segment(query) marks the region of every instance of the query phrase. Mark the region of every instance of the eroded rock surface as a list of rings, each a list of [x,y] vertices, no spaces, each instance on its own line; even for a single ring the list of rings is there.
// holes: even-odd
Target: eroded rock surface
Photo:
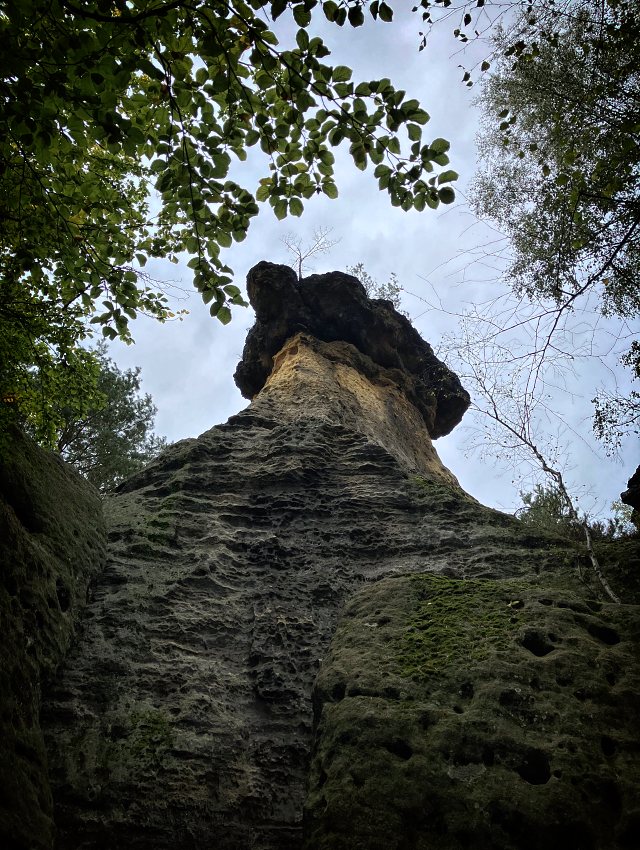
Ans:
[[[249,409],[196,439],[176,444],[144,472],[128,481],[106,507],[110,525],[110,559],[87,613],[82,643],[70,654],[64,675],[48,701],[45,718],[57,809],[58,847],[197,848],[300,848],[301,819],[312,734],[312,685],[344,601],[356,588],[387,575],[427,569],[453,575],[496,576],[503,574],[505,550],[513,553],[508,573],[529,573],[532,551],[512,542],[510,518],[485,509],[461,492],[433,453],[430,498],[425,498],[427,479],[410,472],[387,450],[355,429],[358,411],[354,393],[344,393],[343,403],[283,409],[278,380],[285,382],[292,399],[302,396],[292,383],[313,380],[315,400],[323,398],[320,366],[309,375],[309,357],[320,358],[319,349],[299,346],[289,365],[283,363]],[[359,395],[362,403],[378,397],[379,386]],[[544,566],[547,541],[536,541],[541,557],[536,564]],[[336,360],[325,360],[325,373],[333,376]],[[337,391],[328,385],[324,397]]]
[[[551,575],[536,586],[531,580],[450,580],[438,576],[416,575],[385,579],[359,592],[350,602],[317,681],[315,691],[318,732],[307,801],[307,850],[402,850],[461,850],[465,848],[519,850],[610,850],[635,847],[640,823],[640,766],[637,743],[640,630],[637,608],[585,600]]]
[[[42,688],[51,678],[67,650],[92,578],[104,567],[106,536],[98,492],[54,454],[43,450],[17,431],[5,437],[0,475],[0,846],[9,850],[37,850],[50,847],[53,839],[52,801],[47,774],[46,756],[39,719]]]
[[[309,847],[385,848],[362,821],[376,805],[374,784],[403,792],[385,800],[390,821],[399,827],[389,847],[414,848],[415,824],[425,824],[436,809],[449,843],[429,845],[462,849],[466,799],[450,796],[452,810],[433,802],[445,787],[462,789],[484,767],[508,822],[514,776],[535,792],[548,784],[526,779],[546,773],[541,734],[568,735],[566,725],[502,718],[499,695],[522,687],[525,708],[536,689],[531,664],[550,663],[523,643],[527,627],[559,659],[557,644],[586,660],[575,668],[576,686],[555,684],[539,670],[539,689],[556,712],[581,688],[595,688],[627,663],[631,618],[618,622],[589,607],[576,569],[574,545],[528,530],[512,518],[483,507],[462,491],[438,458],[430,438],[451,429],[469,402],[458,381],[386,302],[368,302],[357,280],[338,274],[297,281],[287,268],[262,264],[250,273],[249,289],[258,317],[236,377],[253,402],[246,410],[198,438],[173,445],[146,470],[127,481],[107,504],[111,554],[83,620],[83,634],[48,697],[44,715],[58,832],[56,850],[178,850],[301,850],[303,806],[314,737],[313,685],[331,644],[315,693],[318,732],[307,811]],[[418,615],[407,601],[413,581],[422,580],[438,603],[445,615],[445,648],[434,649],[419,623],[413,645],[405,633]],[[459,587],[480,594],[476,607],[458,606],[450,618],[447,600],[460,601]],[[580,810],[568,763],[562,762],[573,824]],[[622,678],[620,712],[638,690],[631,671]],[[465,755],[459,764],[440,756],[440,731],[449,729],[446,746]],[[620,769],[628,770],[626,738],[618,731],[607,733],[624,758]],[[585,724],[602,688],[571,714]],[[353,793],[345,749],[361,766]],[[342,609],[359,592],[342,629],[332,641]],[[355,804],[356,820],[339,805],[340,789]],[[370,763],[358,743],[372,726]],[[619,782],[610,794],[626,806],[628,788]],[[341,640],[353,634],[354,653],[343,656]],[[465,711],[473,735],[465,744]],[[579,798],[591,807],[596,791]],[[615,630],[620,646],[603,638]],[[569,615],[560,603],[572,599]]]

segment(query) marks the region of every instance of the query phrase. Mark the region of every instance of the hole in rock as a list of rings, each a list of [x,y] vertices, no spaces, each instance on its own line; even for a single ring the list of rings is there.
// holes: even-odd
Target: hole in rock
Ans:
[[[561,779],[563,774],[562,775],[562,770],[558,769],[554,770],[552,775],[556,778],[559,779]]]
[[[537,657],[543,657],[554,651],[555,648],[548,637],[539,631],[531,630],[527,630],[523,636],[521,641],[521,645]]]
[[[482,756],[482,761],[484,765],[489,767],[494,765],[495,760],[495,756],[493,750],[488,746],[483,749]]]
[[[590,610],[596,613],[600,612],[602,609],[602,603],[592,600],[590,600],[586,603]]]
[[[322,788],[326,783],[328,777],[326,773],[323,769],[321,769],[318,780],[318,788]]]
[[[68,590],[60,578],[57,578],[56,583],[56,593],[61,612],[66,612],[70,606],[70,595]]]
[[[617,680],[617,676],[612,672],[608,673],[607,673],[605,677],[608,684],[612,686],[616,684]]]
[[[346,684],[343,682],[339,682],[334,686],[331,692],[331,696],[334,701],[341,701],[345,697],[346,689]]]
[[[610,737],[606,735],[602,735],[600,741],[602,751],[605,756],[610,757],[614,755],[617,749],[617,745],[615,741]]]
[[[538,600],[541,605],[548,606],[552,606],[554,601],[548,598],[541,598]]]
[[[408,760],[413,756],[413,751],[410,745],[406,742],[400,739],[395,739],[389,743],[385,744],[385,748],[392,754],[404,760]]]
[[[528,783],[534,785],[540,785],[545,784],[549,781],[551,774],[550,766],[548,756],[543,751],[531,748],[526,751],[522,760],[521,764],[516,767],[517,773]]]
[[[427,730],[437,722],[432,715],[428,712],[422,712],[418,718],[418,722],[420,726],[423,730]]]
[[[612,646],[618,644],[620,641],[620,636],[615,630],[607,626],[592,623],[588,625],[587,629],[589,633],[594,637],[607,645]]]
[[[473,684],[468,681],[462,683],[459,689],[459,694],[462,698],[467,700],[472,699],[475,693]]]

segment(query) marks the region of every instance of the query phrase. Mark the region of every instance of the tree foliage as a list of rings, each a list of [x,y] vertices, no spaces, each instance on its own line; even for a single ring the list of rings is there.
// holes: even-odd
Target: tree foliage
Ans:
[[[564,7],[563,13],[550,20],[548,28],[537,27],[538,41],[514,40],[513,33],[498,32],[495,39],[502,52],[479,98],[487,118],[480,141],[487,165],[475,184],[474,200],[477,213],[493,221],[511,238],[514,257],[508,274],[519,291],[551,297],[560,304],[581,296],[587,289],[599,286],[602,311],[624,316],[635,315],[640,307],[639,265],[640,253],[640,80],[637,60],[640,50],[640,18],[631,0],[614,0],[606,4],[583,0]]]
[[[536,484],[533,491],[520,494],[523,505],[515,513],[523,524],[548,531],[553,531],[575,540],[581,540],[584,534],[583,527],[587,522],[591,537],[596,540],[610,540],[633,536],[637,531],[631,520],[632,508],[617,500],[611,504],[612,515],[605,521],[591,521],[585,516],[578,519],[568,506],[565,498],[560,489],[552,485],[547,486]]]
[[[106,345],[101,342],[91,354],[98,366],[95,390],[91,402],[80,407],[68,403],[58,408],[55,438],[55,449],[96,487],[103,492],[113,489],[117,484],[143,467],[166,446],[166,441],[153,433],[156,409],[150,395],[140,393],[140,367],[121,371],[107,355]]]
[[[633,389],[626,395],[617,394],[606,390],[591,400],[595,407],[594,421],[593,425],[596,436],[605,444],[608,454],[618,454],[621,448],[623,440],[626,436],[633,435],[636,439],[640,433],[640,391]],[[636,381],[640,380],[640,342],[634,341],[629,351],[621,357],[621,362],[630,369]]]
[[[557,339],[560,327],[566,339],[567,316],[577,316],[596,302],[601,313],[619,322],[607,348],[620,344],[621,362],[637,374],[638,351],[628,342],[634,330],[626,323],[637,317],[640,306],[640,153],[640,15],[632,0],[578,0],[558,5],[534,2],[511,31],[498,31],[495,38],[499,56],[479,98],[485,114],[480,142],[486,165],[476,179],[471,198],[476,212],[507,235],[510,255],[506,276],[517,294],[540,304],[549,303],[536,313],[545,317],[550,330],[535,357],[568,348]],[[611,452],[618,450],[624,435],[638,429],[638,393],[622,396],[606,391],[595,399],[594,431]],[[595,334],[598,319],[591,324]]]
[[[400,308],[401,302],[400,294],[402,290],[395,272],[391,273],[388,281],[382,284],[378,283],[365,269],[364,263],[360,262],[354,266],[350,266],[346,269],[348,273],[358,278],[365,288],[367,295],[371,298],[377,298],[390,301],[396,309],[401,312]]]
[[[312,31],[316,16],[339,25],[362,26],[366,10],[374,20],[391,22],[393,9],[384,2],[287,0],[6,0],[0,4],[0,206],[0,295],[11,307],[0,314],[2,337],[15,336],[2,377],[3,417],[12,413],[11,403],[21,392],[21,373],[37,364],[49,368],[74,358],[74,343],[87,334],[86,322],[96,323],[108,338],[130,339],[129,322],[142,311],[163,320],[171,316],[163,291],[142,271],[149,258],[176,258],[186,251],[195,286],[218,320],[229,322],[231,305],[244,303],[220,250],[244,239],[261,202],[269,204],[278,218],[301,215],[305,202],[317,194],[337,198],[333,148],[346,146],[358,170],[372,166],[374,176],[395,206],[422,209],[453,200],[452,171],[431,172],[448,164],[448,141],[423,141],[423,127],[429,117],[420,104],[385,78],[357,82],[348,66],[327,64],[330,49]],[[242,184],[239,167],[253,147],[263,155],[264,173],[257,188]],[[295,28],[295,44],[282,47],[270,23],[280,18]]]

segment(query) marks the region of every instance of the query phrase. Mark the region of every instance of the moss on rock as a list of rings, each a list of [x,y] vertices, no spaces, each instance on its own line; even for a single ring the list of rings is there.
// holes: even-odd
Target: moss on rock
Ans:
[[[596,850],[631,847],[638,816],[636,792],[640,778],[635,735],[640,678],[637,667],[640,624],[636,607],[603,604],[557,587],[550,589],[526,580],[452,580],[428,574],[387,578],[360,592],[349,604],[318,677],[315,694],[318,727],[306,809],[306,850],[460,850],[471,847],[499,850],[559,850],[568,846]]]
[[[39,716],[42,688],[50,680],[69,645],[80,612],[86,600],[89,583],[104,562],[106,541],[101,506],[97,491],[55,455],[45,451],[17,431],[12,433],[0,466],[0,622],[2,637],[0,644],[0,789],[0,846],[14,850],[39,850],[51,847],[53,838],[52,804]]]

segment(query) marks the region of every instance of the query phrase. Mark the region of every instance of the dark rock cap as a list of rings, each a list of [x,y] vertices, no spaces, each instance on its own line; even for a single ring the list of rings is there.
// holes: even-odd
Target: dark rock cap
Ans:
[[[628,481],[626,490],[621,495],[621,501],[630,506],[636,511],[640,511],[640,465]]]
[[[350,343],[380,366],[401,370],[410,380],[409,398],[422,415],[433,439],[448,434],[459,422],[470,403],[470,398],[455,374],[435,356],[430,345],[423,340],[407,319],[396,311],[390,301],[369,298],[362,284],[353,276],[340,272],[309,276],[300,281],[290,267],[261,261],[248,272],[247,283],[249,299],[256,313],[256,322],[248,333],[241,360],[233,377],[244,397],[251,399],[262,389],[272,369],[272,358],[290,337],[302,330],[325,342],[342,341]]]

